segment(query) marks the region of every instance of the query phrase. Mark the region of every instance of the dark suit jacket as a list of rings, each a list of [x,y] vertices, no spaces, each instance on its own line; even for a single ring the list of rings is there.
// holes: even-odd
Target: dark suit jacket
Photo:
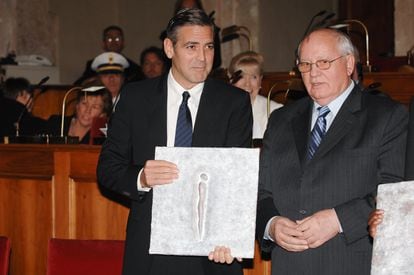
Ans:
[[[131,209],[128,223],[124,267],[124,274],[242,274],[241,266],[235,261],[232,265],[216,264],[208,261],[207,257],[187,257],[152,255],[148,254],[150,235],[152,200],[152,192],[137,192],[137,177],[146,160],[154,159],[155,146],[165,146],[167,142],[167,75],[157,78],[128,84],[121,93],[121,97],[110,123],[107,139],[102,148],[97,171],[99,184],[130,197],[131,201]],[[249,147],[251,143],[252,115],[250,100],[246,92],[219,81],[207,78],[202,94],[194,126],[192,146],[197,147]]]
[[[19,135],[24,136],[31,136],[45,133],[47,128],[46,121],[40,118],[36,117],[29,113],[24,105],[15,100],[10,99],[6,98],[0,96],[0,137],[9,136],[16,136],[16,123],[20,117],[19,126]],[[0,143],[4,142],[0,138]]]
[[[405,107],[387,98],[363,93],[356,86],[342,106],[312,160],[306,161],[307,146],[310,134],[311,111],[313,104],[311,98],[306,98],[283,108],[276,110],[272,113],[264,139],[261,156],[257,226],[258,239],[263,240],[264,227],[271,217],[277,215],[286,217],[294,221],[300,220],[321,210],[334,208],[341,224],[343,232],[319,247],[301,252],[289,252],[270,241],[262,241],[262,249],[266,251],[272,250],[272,268],[274,274],[370,274],[372,245],[368,235],[367,226],[368,216],[374,207],[374,198],[378,183],[400,182],[403,178],[407,122],[407,112]]]
[[[414,96],[411,100],[409,110],[409,119],[408,130],[407,141],[406,160],[406,165],[405,174],[406,180],[414,180]]]

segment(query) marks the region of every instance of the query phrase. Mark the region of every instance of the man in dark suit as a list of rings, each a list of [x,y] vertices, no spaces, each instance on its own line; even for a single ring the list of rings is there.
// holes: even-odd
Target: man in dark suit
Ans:
[[[183,140],[179,136],[180,106],[186,110],[185,119],[190,118],[190,147],[249,147],[251,142],[252,116],[249,97],[244,91],[208,77],[212,67],[214,52],[213,25],[208,17],[202,10],[190,9],[178,13],[170,21],[167,27],[167,37],[164,41],[164,49],[167,55],[172,61],[172,66],[168,74],[160,77],[126,85],[122,91],[120,99],[108,130],[108,137],[102,148],[97,170],[98,180],[101,185],[116,191],[129,197],[131,201],[131,208],[128,222],[123,274],[232,274],[242,274],[241,265],[236,262],[230,263],[230,251],[221,247],[210,254],[210,259],[223,263],[216,263],[205,257],[194,257],[159,255],[149,255],[149,248],[151,229],[152,189],[157,185],[170,183],[179,177],[179,168],[173,163],[161,160],[154,160],[155,146],[177,146],[177,142]]]
[[[46,121],[31,114],[31,110],[33,105],[33,94],[34,92],[28,80],[24,78],[13,78],[11,77],[6,80],[0,92],[0,143],[3,143],[3,137],[8,136],[15,136],[19,135],[26,136],[41,134],[45,133],[47,129]]]
[[[123,31],[121,27],[114,25],[106,27],[103,31],[102,38],[102,48],[104,52],[115,52],[121,54],[125,46],[125,39]],[[130,59],[124,56],[127,60],[129,65],[124,72],[126,81],[136,81],[144,79],[145,77],[140,66]],[[97,72],[91,67],[94,59],[91,59],[86,62],[85,69],[81,76],[73,83],[76,85],[80,85],[90,79],[97,76]]]
[[[306,36],[299,46],[298,57],[298,68],[310,96],[273,112],[264,137],[260,168],[257,232],[263,250],[272,253],[272,274],[370,274],[372,247],[367,228],[368,217],[374,206],[374,198],[378,184],[401,181],[404,174],[404,158],[407,127],[407,112],[403,106],[387,98],[364,93],[350,80],[354,65],[354,47],[346,35],[331,29],[319,29]]]

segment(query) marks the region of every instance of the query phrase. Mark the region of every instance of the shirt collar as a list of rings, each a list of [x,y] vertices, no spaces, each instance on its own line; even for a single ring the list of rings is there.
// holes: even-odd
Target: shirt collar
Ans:
[[[337,116],[336,115],[339,111],[344,102],[347,98],[353,89],[355,85],[353,81],[351,80],[349,85],[345,90],[345,91],[327,105],[328,106],[331,113],[332,113],[333,117]],[[317,112],[317,108],[322,107],[318,103],[314,101],[313,108],[313,112]]]
[[[181,86],[175,79],[172,73],[172,72],[171,68],[168,75],[168,86],[171,90],[174,94],[175,92],[181,99],[183,91],[188,91],[190,94],[190,99],[195,99],[198,103],[201,96],[201,93],[204,87],[204,82],[200,83],[196,85],[190,89],[186,89]]]

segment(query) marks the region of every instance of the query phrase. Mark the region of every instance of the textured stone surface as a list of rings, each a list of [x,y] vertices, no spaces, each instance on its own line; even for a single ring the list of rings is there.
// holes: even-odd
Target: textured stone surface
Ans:
[[[414,30],[414,1],[400,0],[395,0],[394,4],[395,6],[394,16],[395,20],[394,26],[395,32],[395,56],[404,56],[410,48],[414,46],[414,36],[413,38]]]
[[[231,248],[233,257],[253,258],[254,252],[254,238],[258,180],[259,149],[225,148],[190,148],[156,147],[156,159],[163,159],[176,163],[180,171],[180,178],[171,184],[155,187],[153,191],[153,202],[150,253],[170,255],[194,255],[205,256],[218,245],[223,245]]]
[[[371,275],[407,274],[413,274],[414,270],[414,240],[413,236],[414,228],[414,181],[391,184],[384,184],[379,186],[377,200],[377,208],[385,210],[383,222],[378,226],[377,235],[374,241],[374,245]]]

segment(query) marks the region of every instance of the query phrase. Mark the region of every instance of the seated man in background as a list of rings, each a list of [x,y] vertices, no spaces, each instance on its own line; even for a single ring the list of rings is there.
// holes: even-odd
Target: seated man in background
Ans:
[[[267,108],[267,99],[263,96],[259,94],[263,77],[263,56],[253,51],[247,51],[238,54],[232,58],[228,71],[228,75],[230,79],[231,84],[248,92],[250,96],[253,114],[253,139],[262,139],[266,128],[268,119]],[[274,101],[270,101],[270,112],[283,106],[283,105]]]
[[[168,68],[168,64],[167,59],[162,49],[152,46],[147,48],[141,53],[140,58],[140,62],[142,69],[143,73],[146,78],[154,78],[159,76],[163,74]]]
[[[0,96],[0,138],[5,136],[34,135],[43,133],[46,128],[46,122],[42,119],[31,115],[31,110],[33,102],[33,91],[28,80],[24,78],[8,78],[5,82],[2,88],[2,96]],[[0,142],[3,142],[2,138]]]
[[[123,31],[119,26],[111,25],[104,29],[103,34],[102,48],[104,52],[115,52],[122,55],[122,51],[125,46],[125,39]],[[125,70],[125,77],[127,81],[132,80],[140,80],[145,78],[142,72],[141,67],[129,58],[125,57],[129,64],[128,70]],[[96,72],[90,67],[93,61],[92,59],[86,62],[86,66],[84,71],[81,77],[74,82],[75,85],[80,85],[92,77],[96,76]]]
[[[90,144],[90,132],[94,119],[99,118],[108,118],[112,111],[112,105],[111,96],[107,89],[103,88],[102,89],[94,92],[89,92],[79,91],[76,98],[75,114],[64,119],[63,135],[65,136],[78,137],[81,144]],[[48,133],[55,136],[60,136],[61,130],[61,115],[52,115],[48,121]],[[100,86],[100,84],[92,86]]]
[[[113,110],[114,109],[119,99],[121,89],[125,81],[125,72],[129,65],[128,61],[121,55],[114,52],[107,52],[99,55],[94,59],[91,65],[92,70],[96,72],[99,80],[106,88],[110,92],[112,99]]]

